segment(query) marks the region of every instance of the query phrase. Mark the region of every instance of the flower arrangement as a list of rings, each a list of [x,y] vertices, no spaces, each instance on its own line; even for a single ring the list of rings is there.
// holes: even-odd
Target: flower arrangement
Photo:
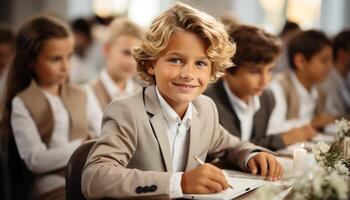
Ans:
[[[292,189],[286,199],[297,200],[347,200],[350,196],[350,165],[349,150],[347,142],[349,142],[350,134],[350,121],[343,119],[335,121],[338,136],[336,141],[329,145],[322,141],[318,142],[312,149],[317,164],[311,168],[304,174],[302,176],[296,177],[292,180]],[[275,196],[283,190],[283,188],[279,186],[267,185],[262,188],[258,193],[259,199],[267,199],[266,194],[271,197]]]
[[[293,200],[346,200],[348,197],[348,192],[349,190],[348,185],[349,177],[340,175],[336,170],[330,173],[319,166],[314,166],[316,167],[311,168],[309,172],[305,175],[298,178],[293,181],[293,189],[291,195],[288,197]]]
[[[350,174],[350,159],[345,158],[343,148],[342,150],[341,145],[340,145],[336,142],[329,146],[322,141],[320,141],[313,147],[312,151],[315,156],[315,159],[319,167],[320,167],[328,173],[331,173],[335,171],[340,175],[343,176],[349,176]]]

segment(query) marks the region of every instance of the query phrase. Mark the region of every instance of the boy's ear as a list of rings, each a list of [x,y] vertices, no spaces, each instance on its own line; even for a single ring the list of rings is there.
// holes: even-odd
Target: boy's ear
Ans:
[[[148,63],[147,70],[148,74],[153,75],[155,75],[154,70],[155,61],[152,61]]]
[[[302,70],[304,67],[307,61],[305,57],[302,53],[296,53],[294,56],[294,63],[297,70]]]
[[[153,75],[155,75],[153,66],[151,66],[147,68],[147,70],[148,74]]]

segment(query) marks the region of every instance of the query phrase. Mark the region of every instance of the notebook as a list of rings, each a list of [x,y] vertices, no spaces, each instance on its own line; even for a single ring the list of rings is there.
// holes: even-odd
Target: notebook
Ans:
[[[214,200],[229,200],[237,197],[245,193],[263,185],[264,181],[262,180],[247,179],[243,178],[228,177],[227,179],[229,183],[233,186],[233,190],[229,188],[224,191],[218,193],[210,194],[184,194],[183,198],[188,199],[193,199]]]

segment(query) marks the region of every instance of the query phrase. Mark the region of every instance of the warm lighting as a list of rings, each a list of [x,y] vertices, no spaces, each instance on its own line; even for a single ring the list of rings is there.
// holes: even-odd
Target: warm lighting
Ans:
[[[100,17],[108,17],[113,16],[122,15],[126,13],[129,1],[130,0],[94,0],[93,3],[93,9],[95,14]]]
[[[321,0],[290,0],[288,1],[287,10],[287,18],[292,21],[297,23],[302,27],[305,29],[311,28],[316,26],[319,22],[321,10]]]

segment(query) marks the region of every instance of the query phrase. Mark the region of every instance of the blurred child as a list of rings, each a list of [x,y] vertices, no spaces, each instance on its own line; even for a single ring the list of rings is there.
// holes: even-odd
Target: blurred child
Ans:
[[[270,123],[268,133],[275,134],[283,133],[282,138],[286,146],[297,142],[308,140],[315,136],[317,130],[321,130],[327,125],[331,123],[335,120],[334,116],[325,113],[325,96],[319,89],[320,84],[326,79],[332,65],[332,44],[325,34],[319,31],[314,30],[304,31],[295,36],[290,42],[288,49],[288,57],[292,71],[283,75],[271,84],[271,89],[274,95],[276,104],[270,119]]]
[[[138,26],[125,18],[119,18],[112,22],[109,28],[109,38],[108,36],[104,48],[104,53],[106,60],[106,67],[100,74],[97,80],[91,83],[87,89],[88,93],[99,107],[98,114],[95,119],[101,119],[106,106],[115,98],[135,93],[140,88],[140,81],[138,82],[135,77],[136,69],[136,63],[132,55],[132,49],[136,46],[140,44],[143,34],[142,29]]]
[[[193,157],[204,160],[209,156],[222,159],[232,165],[251,172],[255,175],[259,171],[270,180],[277,180],[282,174],[282,168],[273,155],[260,151],[269,151],[247,142],[241,142],[225,130],[219,123],[216,107],[213,101],[201,94],[207,86],[209,80],[213,80],[228,67],[233,65],[230,60],[235,51],[235,47],[230,41],[223,25],[207,14],[198,11],[186,5],[178,3],[158,16],[151,25],[140,48],[136,49],[134,54],[137,64],[137,69],[143,79],[151,84],[143,90],[129,97],[118,99],[109,105],[104,114],[101,137],[91,150],[82,176],[82,191],[88,198],[97,199],[106,197],[111,198],[175,198],[182,197],[183,193],[211,193],[223,191],[228,186],[223,173],[220,169],[210,164],[198,164]]]
[[[78,18],[71,23],[71,25],[73,32],[75,43],[74,53],[72,57],[71,62],[72,67],[70,71],[70,81],[77,84],[84,84],[95,79],[105,64],[102,53],[102,46],[101,42],[94,38],[92,34],[91,28],[91,24],[87,20],[82,18]]]
[[[279,36],[281,38],[282,42],[282,52],[279,57],[278,57],[276,62],[276,66],[273,71],[275,74],[280,73],[284,73],[290,70],[288,59],[288,50],[287,50],[290,40],[297,34],[301,31],[301,29],[297,23],[287,20],[285,23],[283,28]]]
[[[65,199],[65,186],[65,168],[71,155],[78,146],[88,138],[95,137],[98,132],[99,126],[94,118],[94,110],[84,91],[72,85],[67,82],[69,71],[69,59],[73,52],[73,37],[66,24],[53,17],[42,15],[31,19],[20,28],[16,41],[16,52],[13,63],[10,69],[7,82],[6,107],[1,132],[8,135],[9,171],[11,178],[12,199]]]
[[[13,31],[8,27],[4,25],[0,25],[0,115],[3,111],[3,102],[5,86],[5,82],[8,69],[12,61],[14,53],[14,45],[15,35]]]
[[[350,30],[344,30],[335,37],[333,41],[333,52],[334,64],[332,69],[326,81],[322,84],[322,88],[326,95],[326,111],[336,116],[341,117],[348,117],[350,120],[350,85],[347,85],[346,79],[348,74],[350,70]]]
[[[275,66],[275,61],[281,50],[281,42],[277,37],[265,32],[261,29],[252,26],[242,25],[238,25],[229,31],[230,36],[237,45],[237,50],[235,56],[231,58],[235,66],[230,68],[226,69],[226,73],[222,80],[220,80],[212,85],[206,90],[205,94],[212,98],[218,108],[219,118],[220,124],[224,127],[231,133],[238,137],[243,141],[250,141],[256,144],[275,150],[285,147],[284,146],[281,135],[267,135],[266,131],[271,113],[274,107],[274,98],[272,92],[265,89],[271,79],[272,71]]]

